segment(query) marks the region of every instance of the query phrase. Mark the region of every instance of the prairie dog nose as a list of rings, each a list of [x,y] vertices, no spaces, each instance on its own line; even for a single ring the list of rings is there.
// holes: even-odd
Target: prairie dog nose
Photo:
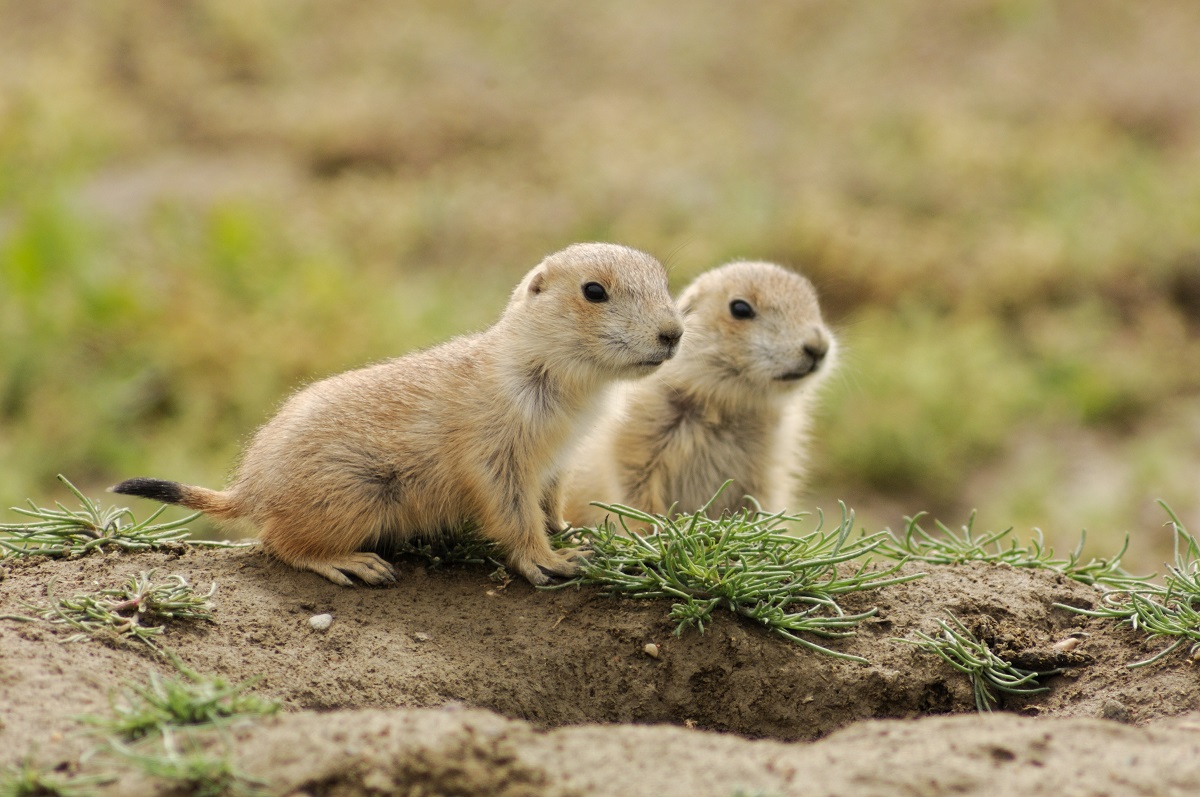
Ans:
[[[811,359],[814,368],[824,360],[829,352],[831,343],[829,335],[819,327],[812,329],[812,334],[804,343],[802,347],[805,354]]]
[[[828,353],[828,344],[823,341],[804,343],[803,350],[808,357],[812,360],[814,367],[824,359]]]
[[[674,347],[680,340],[683,334],[683,327],[679,322],[675,321],[661,327],[658,335],[658,339],[661,344],[670,347]]]

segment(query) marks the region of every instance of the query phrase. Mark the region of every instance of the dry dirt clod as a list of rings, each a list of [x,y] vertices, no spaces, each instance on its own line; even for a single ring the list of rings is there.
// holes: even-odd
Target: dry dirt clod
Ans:
[[[1129,708],[1119,701],[1114,699],[1109,699],[1104,701],[1099,714],[1101,718],[1123,723],[1130,723],[1133,719]]]

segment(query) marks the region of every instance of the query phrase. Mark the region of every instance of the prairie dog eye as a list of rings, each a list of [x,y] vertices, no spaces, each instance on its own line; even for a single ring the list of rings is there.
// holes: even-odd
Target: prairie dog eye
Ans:
[[[593,303],[602,303],[609,301],[609,295],[604,286],[597,282],[589,282],[583,285],[582,291],[586,300]]]
[[[756,316],[756,312],[749,302],[741,299],[735,299],[730,303],[729,307],[731,315],[737,319],[751,319]]]

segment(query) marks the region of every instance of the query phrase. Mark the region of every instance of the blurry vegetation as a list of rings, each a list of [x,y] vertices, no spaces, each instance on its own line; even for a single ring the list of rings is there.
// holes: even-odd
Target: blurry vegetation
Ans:
[[[279,711],[279,703],[262,698],[250,691],[250,687],[261,680],[261,676],[233,684],[220,675],[203,675],[187,667],[173,654],[170,658],[182,676],[166,678],[150,670],[146,686],[127,681],[118,692],[110,695],[111,716],[82,716],[80,720],[94,727],[102,734],[114,735],[126,742],[167,734],[179,728],[213,726],[271,715]]]
[[[56,472],[77,475],[86,491],[138,474],[220,485],[246,437],[297,384],[490,324],[518,278],[542,255],[575,240],[609,239],[650,250],[672,266],[674,287],[734,256],[779,260],[813,277],[846,345],[818,430],[814,500],[831,511],[843,497],[870,529],[925,509],[955,526],[976,506],[988,525],[1042,526],[1049,542],[1070,547],[1084,526],[1102,553],[1133,531],[1130,567],[1155,570],[1170,546],[1153,498],[1165,498],[1192,527],[1200,526],[1200,78],[1200,5],[1190,1],[899,0],[884,4],[812,2],[750,7],[721,3],[612,3],[582,11],[570,4],[235,0],[0,3],[0,507],[54,493]]]

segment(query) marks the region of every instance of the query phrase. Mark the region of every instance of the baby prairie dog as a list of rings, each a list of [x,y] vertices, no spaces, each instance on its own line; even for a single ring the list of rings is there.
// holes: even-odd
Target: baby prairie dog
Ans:
[[[707,510],[713,516],[749,505],[744,496],[753,496],[766,510],[777,511],[791,507],[799,488],[814,387],[830,369],[835,340],[822,320],[816,292],[807,278],[766,262],[732,262],[701,275],[678,298],[686,330],[679,355],[649,378],[626,386],[598,429],[588,437],[573,460],[568,480],[566,517],[573,525],[590,526],[602,522],[607,513],[588,502],[621,503],[654,513],[666,513],[674,504],[680,513],[697,512],[729,478],[734,481]]]
[[[620,245],[576,244],[543,259],[517,286],[497,324],[482,332],[453,339],[434,348],[324,379],[299,390],[254,436],[225,492],[155,479],[130,479],[110,490],[197,509],[220,519],[247,519],[258,528],[266,550],[295,568],[313,571],[340,585],[352,585],[347,573],[373,585],[395,580],[395,568],[371,550],[395,541],[452,530],[469,521],[505,552],[508,566],[536,585],[577,570],[578,549],[552,550],[546,531],[562,528],[560,472],[566,453],[603,405],[607,386],[615,381],[648,375],[673,356],[684,328],[669,294],[664,267],[649,255]]]

